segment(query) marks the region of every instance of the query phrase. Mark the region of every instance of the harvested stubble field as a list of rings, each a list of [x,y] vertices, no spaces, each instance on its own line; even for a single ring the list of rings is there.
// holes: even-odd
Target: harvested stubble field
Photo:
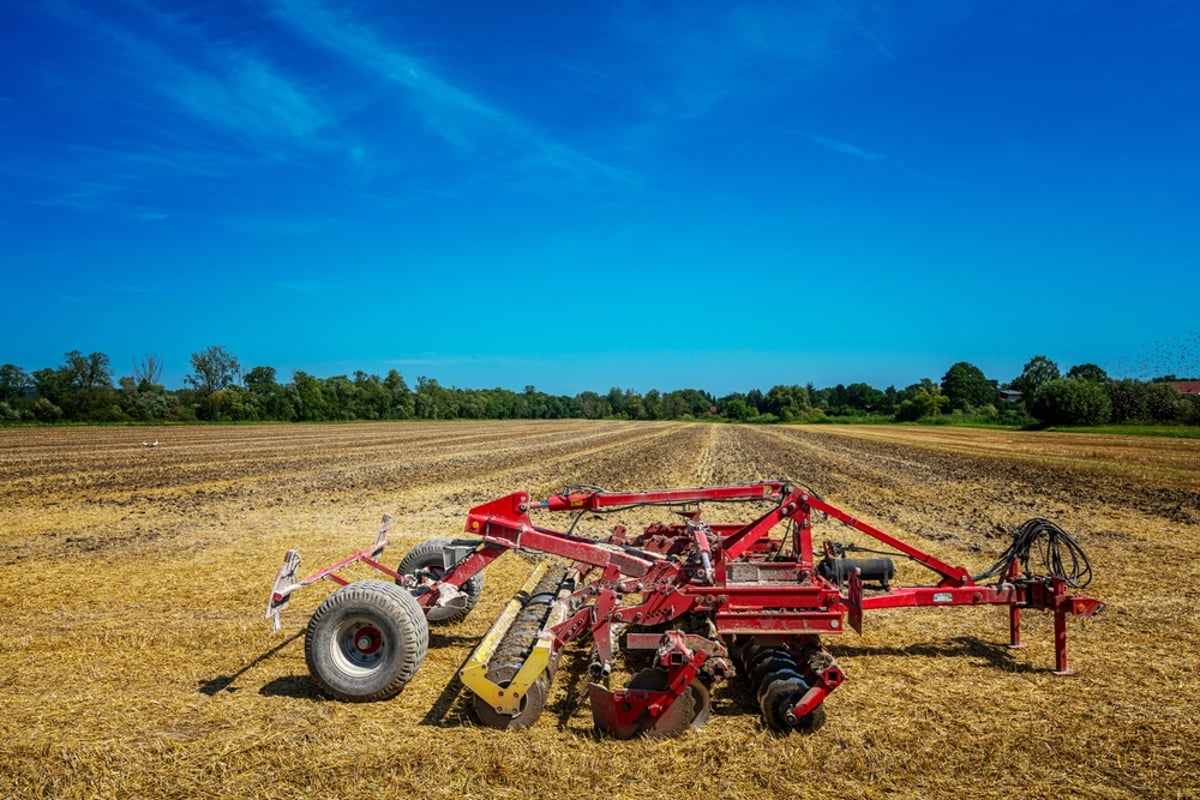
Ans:
[[[17,798],[220,797],[243,798],[811,797],[1200,798],[1200,622],[1200,441],[910,428],[791,428],[573,422],[0,430],[0,796]],[[485,596],[465,622],[432,630],[429,656],[414,681],[391,702],[351,705],[322,699],[306,671],[302,633],[309,615],[333,587],[325,581],[296,595],[277,635],[262,617],[270,583],[289,546],[304,554],[303,574],[371,543],[383,512],[395,515],[389,562],[429,535],[458,535],[468,507],[521,488],[546,497],[571,482],[625,489],[741,483],[763,478],[798,479],[857,516],[975,572],[992,563],[1024,520],[1045,515],[1075,536],[1091,557],[1097,577],[1086,592],[1109,603],[1099,618],[1069,621],[1073,678],[1054,678],[1051,617],[1025,614],[1026,650],[1007,650],[1007,614],[999,607],[868,612],[863,633],[828,640],[850,680],[828,699],[829,723],[814,736],[774,737],[762,728],[749,692],[736,681],[717,688],[708,725],[679,739],[618,742],[595,739],[583,690],[584,653],[564,655],[545,714],[529,732],[502,732],[473,725],[454,673],[531,566],[510,555],[488,570]],[[816,539],[850,539],[841,525],[818,523]]]

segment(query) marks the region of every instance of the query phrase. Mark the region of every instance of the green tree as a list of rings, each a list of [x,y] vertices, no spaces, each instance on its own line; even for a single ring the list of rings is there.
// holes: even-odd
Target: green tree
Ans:
[[[662,418],[662,396],[659,390],[652,388],[647,392],[643,398],[643,407],[645,411],[646,418],[652,420],[657,420]]]
[[[411,419],[414,415],[414,398],[400,371],[393,369],[384,378],[383,385],[390,397],[390,409],[389,418],[398,419]]]
[[[722,398],[718,402],[718,406],[722,411],[723,415],[732,420],[744,421],[749,419],[756,414],[754,408],[747,403],[745,396],[739,393],[736,393]]]
[[[117,421],[122,417],[113,383],[113,378],[107,354],[96,352],[86,356],[76,350],[65,353],[64,362],[58,369],[43,369],[35,371],[33,378],[38,394],[60,410],[63,418],[69,421]]]
[[[640,420],[648,419],[642,397],[632,389],[627,389],[624,398],[626,413],[629,419]]]
[[[660,414],[662,419],[675,420],[684,418],[689,412],[687,404],[682,393],[677,391],[672,391],[665,394],[662,401]]]
[[[994,382],[988,380],[980,368],[964,361],[952,365],[943,377],[941,383],[941,389],[948,399],[949,406],[952,410],[969,411],[995,405],[998,391]]]
[[[126,376],[119,379],[118,402],[122,411],[129,419],[141,422],[172,420],[178,420],[182,417],[177,397],[162,386],[147,379],[137,380],[133,377]]]
[[[807,388],[797,385],[776,385],[769,390],[765,398],[767,411],[785,422],[794,419],[802,418],[811,408]]]
[[[827,387],[819,389],[815,388],[814,384],[809,381],[806,386],[812,408],[816,409],[820,409],[826,412],[831,411],[834,405],[833,397],[835,392],[834,388]]]
[[[625,393],[617,386],[612,386],[609,391],[606,398],[608,402],[609,411],[607,415],[617,419],[628,419],[625,397]]]
[[[190,355],[193,372],[184,378],[185,383],[202,393],[210,393],[231,387],[241,379],[241,369],[237,359],[222,346],[210,346],[203,351]]]
[[[1037,355],[1025,364],[1021,375],[1011,381],[1011,388],[1021,392],[1024,398],[1028,399],[1033,397],[1041,385],[1047,382],[1061,377],[1057,364],[1043,355]]]
[[[184,382],[195,390],[195,406],[197,417],[202,420],[215,421],[231,419],[230,413],[241,414],[242,408],[240,398],[236,400],[227,395],[213,396],[232,388],[241,378],[241,368],[236,359],[222,346],[211,346],[202,351],[191,355],[192,373],[184,377]]]
[[[1104,369],[1095,364],[1089,363],[1086,363],[1073,366],[1067,372],[1066,377],[1099,383],[1106,383],[1109,379],[1107,374]]]
[[[276,381],[276,368],[268,366],[256,366],[243,375],[243,384],[247,391],[254,399],[253,403],[261,419],[289,421],[296,419],[296,412],[284,387]]]
[[[32,380],[25,370],[13,364],[0,365],[0,401],[10,405],[15,408],[24,404],[31,396],[35,388]]]
[[[321,380],[303,371],[295,371],[293,375],[293,382],[288,388],[290,404],[295,410],[295,420],[311,422],[328,420],[330,412],[328,400],[325,396],[324,388]]]
[[[202,404],[206,409],[205,419],[220,422],[253,421],[258,419],[254,396],[245,389],[236,385],[232,385],[227,388],[211,392],[204,397]]]
[[[327,418],[334,420],[349,420],[361,418],[363,412],[359,389],[360,387],[349,379],[346,375],[338,375],[326,378],[321,381],[323,391],[327,404]]]
[[[389,418],[391,411],[391,397],[390,393],[379,376],[373,374],[369,375],[361,371],[356,371],[354,378],[358,406],[354,409],[356,418],[362,419],[379,420]]]
[[[870,414],[877,411],[883,400],[883,392],[863,382],[857,382],[845,387],[843,395],[846,409],[854,413],[860,412]]]
[[[900,401],[899,394],[894,386],[890,385],[884,391],[882,400],[880,406],[880,413],[887,415],[894,414]]]
[[[441,419],[453,419],[453,414],[449,394],[445,388],[440,385],[436,379],[419,376],[417,388],[414,394],[414,410],[416,418],[436,420]]]
[[[949,403],[949,399],[942,391],[941,387],[933,382],[928,378],[924,378],[920,383],[909,386],[901,393],[903,398],[897,407],[895,417],[897,421],[916,421],[920,419],[940,416]]]
[[[600,395],[594,391],[587,390],[578,394],[576,400],[580,407],[584,418],[591,419],[596,419],[601,416],[599,411],[600,407],[601,399]]]
[[[548,397],[543,393],[538,391],[534,385],[526,385],[520,397],[521,413],[521,418],[530,419],[541,419],[548,417]]]

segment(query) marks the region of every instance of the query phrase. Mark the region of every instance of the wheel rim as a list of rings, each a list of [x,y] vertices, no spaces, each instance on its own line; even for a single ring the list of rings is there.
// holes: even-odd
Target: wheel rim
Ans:
[[[383,631],[368,619],[359,617],[346,620],[337,630],[331,644],[331,655],[340,668],[351,674],[368,674],[378,668],[385,658],[388,648],[388,641]]]

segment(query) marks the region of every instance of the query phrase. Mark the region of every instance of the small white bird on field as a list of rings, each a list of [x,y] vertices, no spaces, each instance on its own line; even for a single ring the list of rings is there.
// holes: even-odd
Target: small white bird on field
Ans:
[[[152,443],[143,441],[142,446],[144,447],[156,447],[160,444],[156,438]]]

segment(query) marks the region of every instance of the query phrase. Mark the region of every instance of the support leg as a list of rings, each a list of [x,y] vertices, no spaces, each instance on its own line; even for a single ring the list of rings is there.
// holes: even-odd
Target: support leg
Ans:
[[[1010,630],[1010,641],[1007,646],[1010,649],[1024,649],[1027,645],[1022,641],[1021,632],[1021,615],[1020,608],[1014,605],[1009,606]]]
[[[1059,676],[1072,676],[1077,673],[1068,666],[1067,649],[1066,611],[1059,610],[1054,612],[1054,624],[1055,656],[1056,668],[1051,672]]]

